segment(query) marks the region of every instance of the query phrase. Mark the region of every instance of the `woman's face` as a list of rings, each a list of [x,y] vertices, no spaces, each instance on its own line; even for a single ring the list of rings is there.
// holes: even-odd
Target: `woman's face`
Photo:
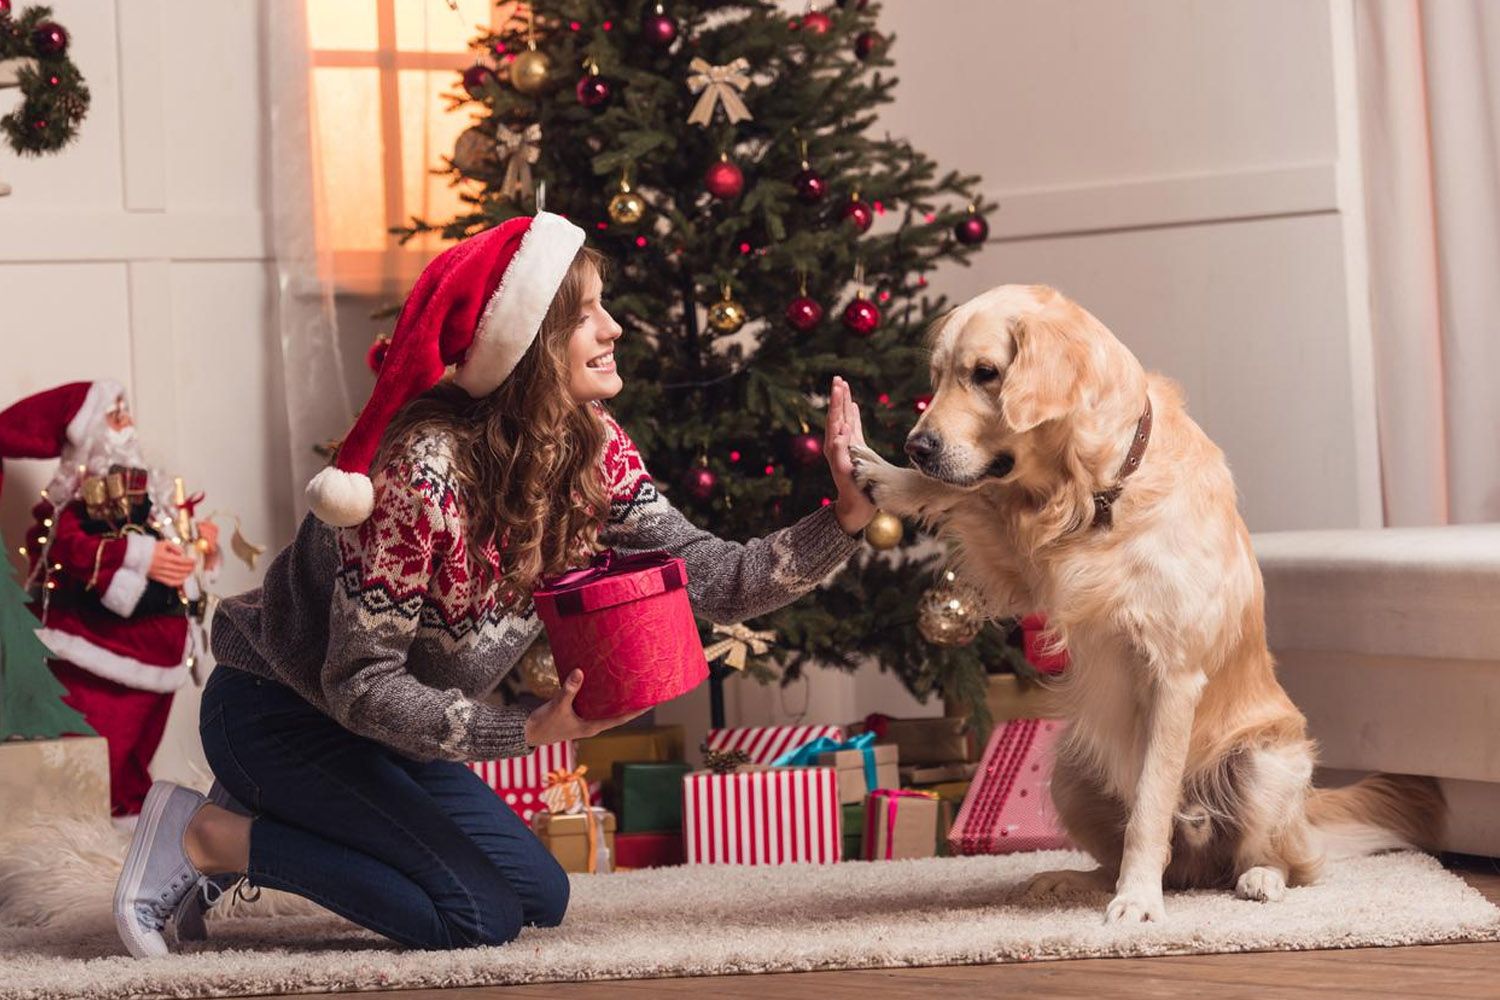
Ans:
[[[570,335],[567,352],[569,373],[568,390],[574,401],[580,404],[612,398],[624,387],[615,367],[614,346],[623,331],[601,303],[602,281],[597,271],[590,267],[585,283],[584,294],[578,324]]]

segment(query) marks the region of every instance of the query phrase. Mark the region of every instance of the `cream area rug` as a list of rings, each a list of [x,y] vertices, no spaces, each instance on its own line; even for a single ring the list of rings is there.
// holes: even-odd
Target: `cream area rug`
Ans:
[[[1100,920],[1106,897],[1092,894],[1042,903],[1027,902],[1019,890],[1029,875],[1049,868],[1089,865],[1085,856],[1062,852],[1005,856],[773,868],[685,867],[575,878],[571,908],[561,928],[528,930],[513,945],[448,952],[404,951],[303,901],[267,892],[259,903],[209,919],[211,941],[161,959],[135,960],[124,955],[109,918],[110,881],[88,883],[69,875],[119,863],[117,844],[100,838],[55,837],[45,849],[7,850],[0,859],[0,996],[9,1000],[66,998],[195,997],[985,963],[1075,958],[1383,946],[1500,939],[1500,910],[1429,856],[1397,853],[1331,864],[1321,884],[1292,890],[1275,905],[1242,901],[1223,891],[1170,894],[1164,924],[1106,928]]]

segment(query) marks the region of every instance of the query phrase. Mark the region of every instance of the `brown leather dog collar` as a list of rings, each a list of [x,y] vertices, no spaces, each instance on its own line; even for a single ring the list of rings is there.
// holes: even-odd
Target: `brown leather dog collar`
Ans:
[[[1150,438],[1153,416],[1151,402],[1148,393],[1143,413],[1138,421],[1135,434],[1126,457],[1117,475],[1115,485],[1107,490],[1095,492],[1093,496],[1095,515],[1091,525],[1096,528],[1109,528],[1112,524],[1112,507],[1123,492],[1124,482],[1139,466]]]

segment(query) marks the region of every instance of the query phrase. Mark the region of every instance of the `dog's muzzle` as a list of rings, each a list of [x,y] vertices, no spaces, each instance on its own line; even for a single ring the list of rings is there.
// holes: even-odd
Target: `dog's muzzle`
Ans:
[[[952,470],[944,467],[942,440],[929,430],[910,435],[905,446],[905,451],[914,467],[927,476],[957,485],[968,486],[988,477],[1003,478],[1011,473],[1015,465],[1014,456],[1009,453],[1000,453],[981,473],[958,476],[953,475]]]

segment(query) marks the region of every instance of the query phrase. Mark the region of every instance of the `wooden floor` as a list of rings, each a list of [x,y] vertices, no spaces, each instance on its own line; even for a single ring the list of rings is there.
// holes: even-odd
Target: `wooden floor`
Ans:
[[[870,1000],[944,994],[951,997],[1089,998],[1093,1000],[1130,1000],[1136,998],[1227,1000],[1274,1000],[1281,997],[1350,1000],[1380,997],[1492,1000],[1500,997],[1500,943],[1398,948],[1128,959],[1097,959],[1023,964],[745,976],[388,992],[377,995],[383,1000],[642,1000],[655,997],[717,997],[759,1000],[812,997],[821,1000]],[[1448,858],[1450,866],[1494,902],[1500,905],[1500,864],[1492,859]]]

